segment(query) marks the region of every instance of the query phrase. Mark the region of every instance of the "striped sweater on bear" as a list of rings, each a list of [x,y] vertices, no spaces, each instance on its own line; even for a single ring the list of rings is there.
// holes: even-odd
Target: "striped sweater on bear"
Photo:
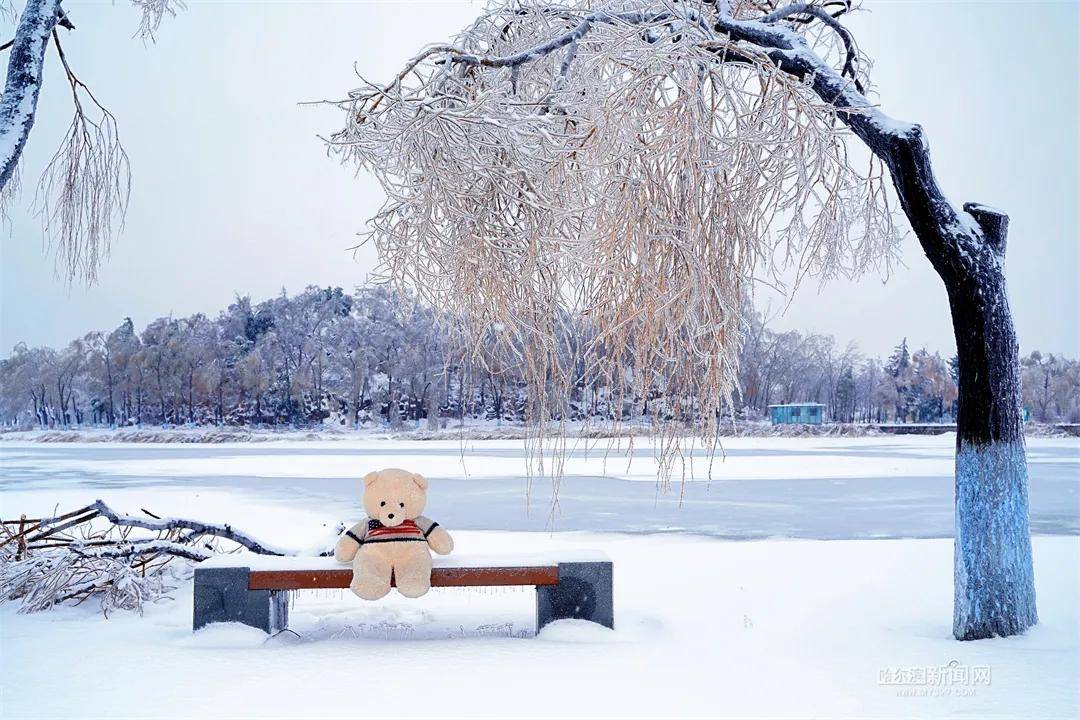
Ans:
[[[395,526],[387,526],[376,519],[369,519],[354,526],[351,530],[347,530],[345,534],[361,545],[382,542],[424,541],[439,524],[424,516],[419,516],[413,520],[406,520]]]

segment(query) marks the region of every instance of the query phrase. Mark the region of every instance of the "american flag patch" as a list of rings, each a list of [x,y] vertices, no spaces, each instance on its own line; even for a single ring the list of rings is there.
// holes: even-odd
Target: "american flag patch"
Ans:
[[[382,539],[386,540],[391,539],[409,539],[424,540],[424,534],[413,520],[406,520],[397,526],[389,527],[384,525],[377,520],[371,520],[365,537],[365,541],[374,541]]]

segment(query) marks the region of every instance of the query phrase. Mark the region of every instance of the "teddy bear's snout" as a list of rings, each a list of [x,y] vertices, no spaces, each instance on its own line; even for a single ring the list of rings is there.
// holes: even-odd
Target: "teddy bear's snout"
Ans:
[[[400,524],[405,520],[405,516],[400,512],[391,512],[389,513],[385,513],[380,519],[385,526],[394,527]]]

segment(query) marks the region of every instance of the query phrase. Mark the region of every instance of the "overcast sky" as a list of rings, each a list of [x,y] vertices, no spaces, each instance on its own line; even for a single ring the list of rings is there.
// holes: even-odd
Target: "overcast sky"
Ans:
[[[382,198],[376,184],[329,159],[317,135],[336,130],[340,118],[333,108],[298,106],[298,101],[340,98],[355,85],[354,66],[370,79],[387,79],[425,43],[445,40],[479,12],[476,2],[188,2],[188,9],[165,22],[152,46],[132,38],[139,16],[127,3],[65,1],[65,7],[78,29],[65,35],[65,48],[76,71],[115,114],[134,170],[128,221],[96,286],[69,288],[54,275],[52,259],[44,253],[39,223],[28,211],[35,181],[70,121],[70,96],[55,56],[50,53],[38,118],[22,164],[25,190],[1,232],[0,354],[20,342],[58,346],[90,330],[112,328],[129,315],[139,328],[162,314],[215,313],[240,293],[262,300],[286,288],[291,294],[309,284],[351,287],[363,283],[376,262],[372,250],[347,251]],[[907,2],[864,0],[865,11],[849,21],[862,47],[876,60],[873,76],[886,112],[925,125],[941,184],[955,204],[976,200],[1005,209],[1011,214],[1007,274],[1022,348],[1080,355],[1078,84],[1080,80],[1080,5],[1075,2]],[[803,288],[775,325],[834,334],[841,343],[855,341],[868,353],[885,355],[901,338],[951,354],[953,343],[945,293],[912,236],[904,244],[904,262],[884,285],[878,277]]]

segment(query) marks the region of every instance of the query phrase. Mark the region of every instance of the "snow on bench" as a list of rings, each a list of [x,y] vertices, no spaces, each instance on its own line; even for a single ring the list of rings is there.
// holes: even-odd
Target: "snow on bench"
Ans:
[[[273,556],[244,553],[215,556],[199,564],[195,571],[193,623],[194,631],[214,622],[239,622],[272,633],[284,630],[288,623],[289,593],[294,590],[348,588],[352,580],[353,566],[340,563],[330,557]],[[557,619],[585,619],[613,628],[613,565],[605,554],[588,551],[552,555],[517,556],[461,555],[433,558],[431,587],[535,586],[537,591],[537,630]]]

